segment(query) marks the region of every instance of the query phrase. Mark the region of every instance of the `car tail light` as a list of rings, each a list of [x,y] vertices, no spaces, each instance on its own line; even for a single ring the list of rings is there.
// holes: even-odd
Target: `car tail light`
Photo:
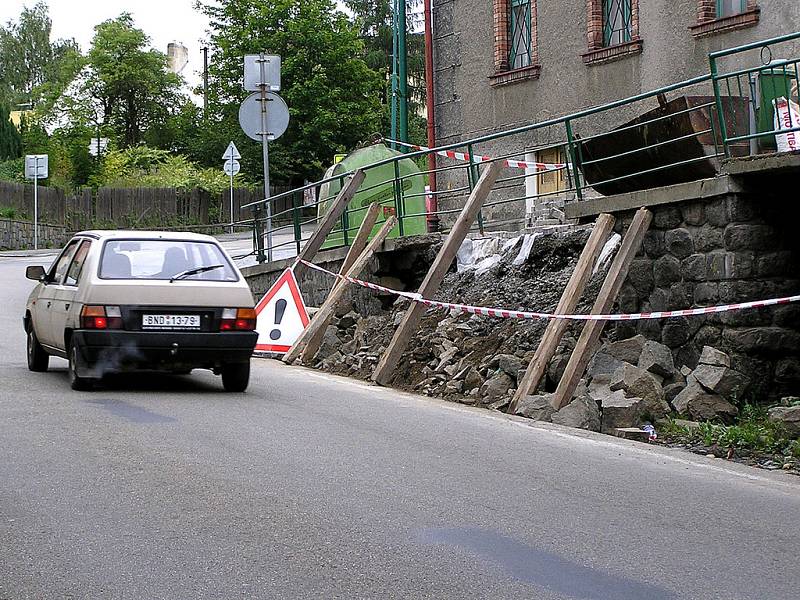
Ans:
[[[121,329],[123,325],[120,306],[106,306],[86,305],[82,308],[81,315],[81,327],[85,329]]]
[[[256,327],[256,314],[254,309],[244,308],[236,309],[232,308],[223,309],[220,327],[220,331],[253,331]]]

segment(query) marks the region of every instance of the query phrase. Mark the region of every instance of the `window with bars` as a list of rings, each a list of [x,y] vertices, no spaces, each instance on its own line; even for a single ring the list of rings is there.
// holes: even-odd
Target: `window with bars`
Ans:
[[[531,65],[532,47],[531,22],[531,0],[509,0],[509,7],[509,69],[518,69]]]
[[[608,47],[632,41],[632,0],[603,0],[602,4],[603,14],[603,46]]]
[[[716,0],[716,14],[717,18],[720,18],[739,14],[747,10],[747,0]]]

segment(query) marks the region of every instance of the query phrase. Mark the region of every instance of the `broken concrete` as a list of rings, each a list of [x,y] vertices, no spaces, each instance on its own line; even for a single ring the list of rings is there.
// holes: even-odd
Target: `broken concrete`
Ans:
[[[555,410],[551,404],[552,394],[545,394],[541,395],[532,395],[524,397],[519,403],[515,412],[516,415],[520,415],[534,420],[550,422]]]
[[[738,409],[724,398],[718,395],[709,393],[694,377],[690,375],[685,389],[678,394],[673,401],[673,406],[678,413],[689,415],[694,419],[707,420],[719,419],[728,422],[738,414]]]
[[[601,424],[600,417],[600,411],[595,401],[586,395],[575,399],[552,415],[552,422],[557,424],[594,431],[600,431]]]

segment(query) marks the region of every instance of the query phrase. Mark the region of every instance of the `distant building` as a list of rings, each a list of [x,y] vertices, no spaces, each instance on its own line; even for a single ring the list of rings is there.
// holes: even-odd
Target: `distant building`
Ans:
[[[187,47],[180,43],[176,42],[168,43],[167,53],[168,59],[168,67],[171,72],[178,74],[180,74],[186,66],[188,62],[188,51]]]

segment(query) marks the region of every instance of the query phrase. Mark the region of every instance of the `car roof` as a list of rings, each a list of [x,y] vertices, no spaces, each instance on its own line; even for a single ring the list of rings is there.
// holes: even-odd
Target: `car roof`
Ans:
[[[88,230],[76,233],[75,236],[81,236],[90,237],[103,240],[116,239],[132,239],[147,240],[154,239],[193,241],[211,242],[218,243],[214,237],[207,235],[189,232],[169,231],[116,230]]]

